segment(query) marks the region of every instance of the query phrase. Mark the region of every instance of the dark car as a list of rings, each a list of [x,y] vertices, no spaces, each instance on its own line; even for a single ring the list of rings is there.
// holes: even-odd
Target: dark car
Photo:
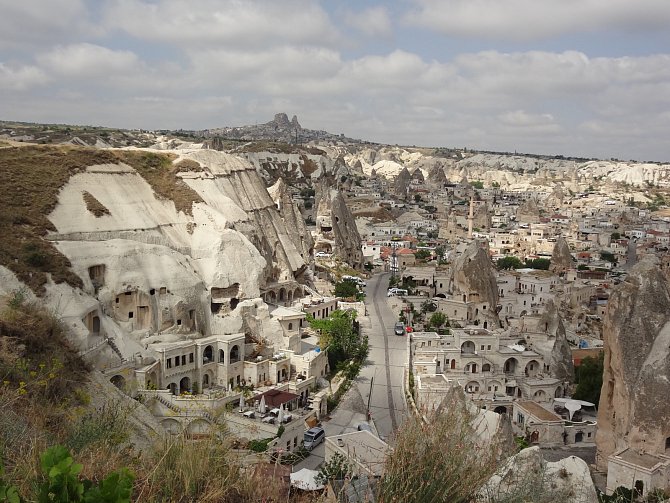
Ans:
[[[405,334],[405,328],[403,323],[401,322],[396,322],[394,326],[394,331],[395,335],[401,336]]]

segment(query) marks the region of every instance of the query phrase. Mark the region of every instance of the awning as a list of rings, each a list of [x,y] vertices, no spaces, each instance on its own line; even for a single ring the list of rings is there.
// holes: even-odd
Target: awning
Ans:
[[[304,468],[294,473],[291,473],[290,477],[291,485],[299,489],[309,491],[316,491],[324,488],[324,485],[316,481],[316,477],[319,472],[315,470]]]

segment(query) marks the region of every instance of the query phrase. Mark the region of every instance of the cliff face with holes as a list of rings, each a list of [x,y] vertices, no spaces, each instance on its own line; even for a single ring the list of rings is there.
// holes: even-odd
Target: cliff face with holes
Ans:
[[[315,198],[316,214],[316,225],[315,250],[320,250],[332,253],[339,257],[353,268],[361,269],[363,265],[363,259],[361,247],[361,239],[354,218],[347,205],[343,195],[338,189],[332,189],[325,179],[318,184]]]
[[[456,259],[452,268],[451,289],[454,297],[472,303],[469,324],[474,324],[491,329],[500,327],[500,323],[496,309],[498,302],[498,292],[494,268],[488,254],[477,240],[473,240]]]
[[[598,413],[597,450],[597,464],[600,469],[606,469],[608,456],[623,448],[630,448],[635,451],[656,454],[668,454],[670,441],[670,356],[670,287],[655,258],[649,257],[644,259],[633,268],[624,282],[616,286],[610,296],[603,329],[605,350],[603,383]]]
[[[153,344],[177,342],[209,335],[244,333],[251,337],[272,339],[279,327],[270,321],[267,305],[257,300],[272,291],[291,299],[300,295],[305,277],[310,248],[309,238],[294,213],[281,215],[254,167],[243,159],[212,150],[171,150],[174,175],[185,183],[183,193],[190,193],[190,201],[181,201],[178,210],[174,200],[158,196],[155,189],[137,170],[123,163],[92,165],[70,177],[59,192],[57,203],[48,217],[54,230],[45,237],[71,262],[71,269],[83,282],[81,289],[63,283],[47,285],[44,301],[59,313],[71,329],[74,344],[83,351],[95,350],[91,360],[100,366],[107,366],[138,358],[154,358]],[[13,281],[13,275],[3,267],[3,274]],[[280,198],[287,205],[285,192]]]

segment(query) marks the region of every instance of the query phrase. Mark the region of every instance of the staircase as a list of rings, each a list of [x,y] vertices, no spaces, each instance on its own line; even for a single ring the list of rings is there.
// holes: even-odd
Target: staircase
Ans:
[[[183,412],[181,408],[174,404],[169,400],[160,395],[156,394],[155,397],[158,401],[169,409],[178,414],[182,414],[182,412]]]
[[[121,363],[126,363],[129,359],[125,358],[119,349],[116,343],[113,339],[107,337],[106,341],[114,352],[118,355],[121,360]]]

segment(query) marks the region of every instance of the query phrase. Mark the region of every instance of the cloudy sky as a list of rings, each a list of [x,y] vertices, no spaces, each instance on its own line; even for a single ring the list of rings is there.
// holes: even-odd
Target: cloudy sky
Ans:
[[[298,116],[302,126],[380,142],[645,160],[670,160],[670,0],[399,0],[386,2],[359,0],[168,0],[160,1],[140,0],[0,0],[0,119],[125,127],[197,129],[268,122],[277,111]]]

